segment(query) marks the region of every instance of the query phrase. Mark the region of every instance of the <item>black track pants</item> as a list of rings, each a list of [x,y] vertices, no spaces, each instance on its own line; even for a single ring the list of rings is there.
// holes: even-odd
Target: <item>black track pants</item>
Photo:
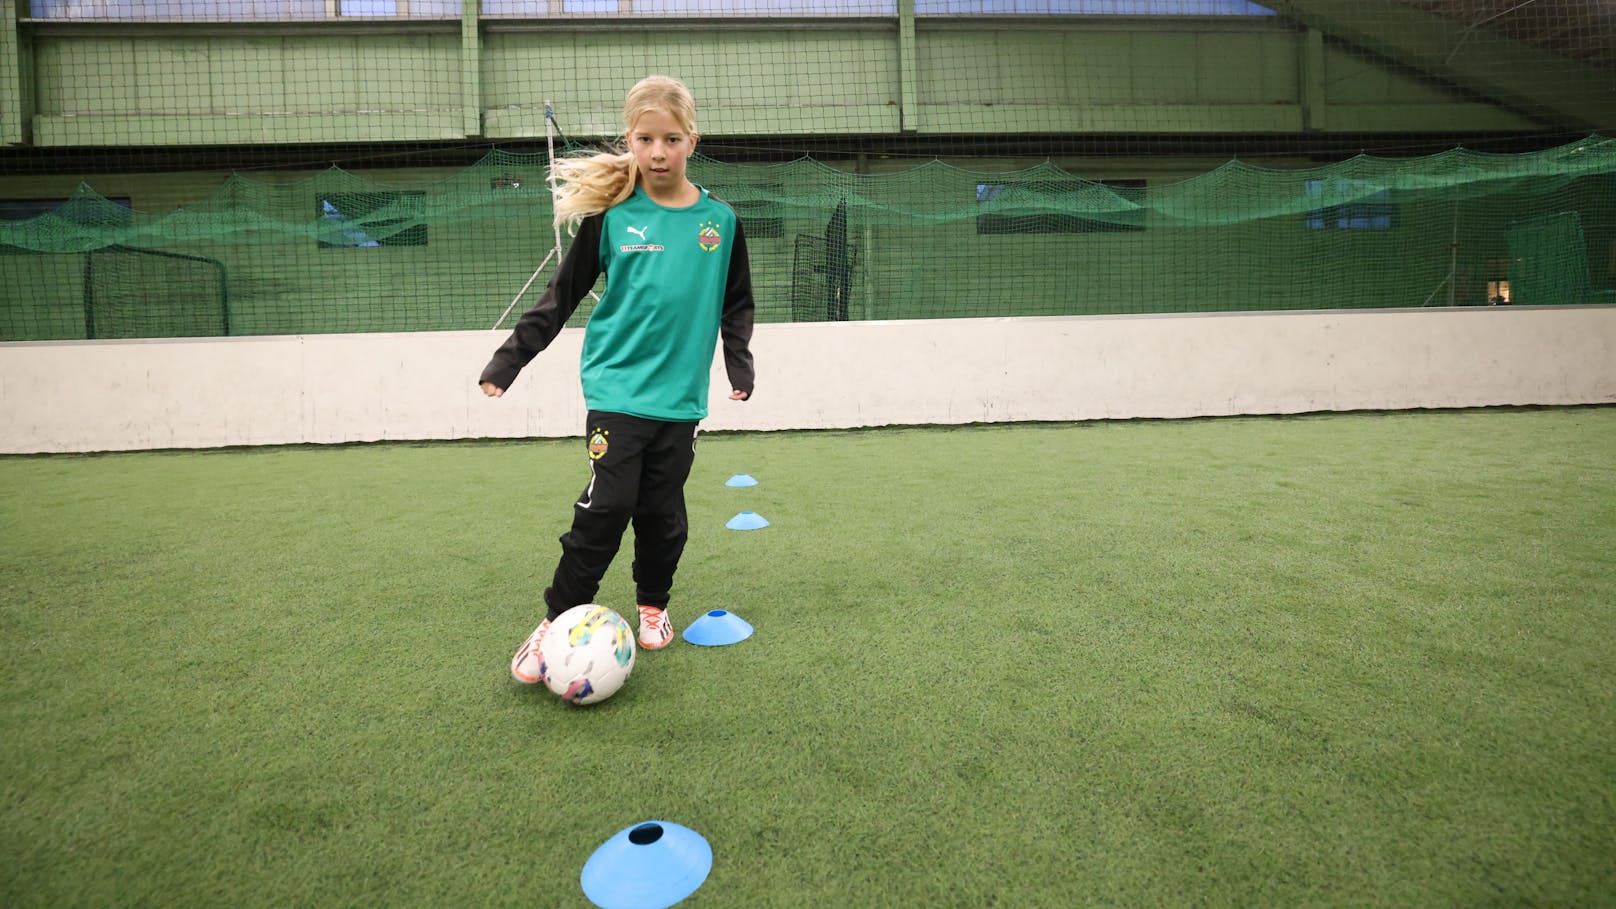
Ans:
[[[635,537],[633,572],[639,604],[667,607],[673,578],[689,533],[683,488],[693,463],[697,423],[650,420],[611,412],[589,411],[585,430],[591,478],[575,506],[571,529],[560,537],[563,552],[550,586],[544,595],[551,619],[575,605],[594,602],[601,581],[618,550],[624,530],[632,523]]]

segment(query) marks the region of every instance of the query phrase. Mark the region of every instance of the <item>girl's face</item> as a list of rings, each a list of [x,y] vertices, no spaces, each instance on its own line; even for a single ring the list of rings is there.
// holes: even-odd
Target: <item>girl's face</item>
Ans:
[[[667,112],[652,110],[641,115],[632,126],[627,137],[642,181],[649,192],[656,193],[681,189],[687,183],[686,163],[696,144],[696,138],[685,131],[677,119]]]

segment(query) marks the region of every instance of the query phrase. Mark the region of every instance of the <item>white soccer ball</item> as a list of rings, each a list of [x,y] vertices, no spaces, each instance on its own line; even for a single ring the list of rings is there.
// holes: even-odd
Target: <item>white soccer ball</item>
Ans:
[[[586,604],[571,608],[553,620],[540,645],[541,662],[539,672],[549,690],[564,700],[576,705],[586,705],[604,700],[617,692],[628,678],[634,665],[636,646],[631,626],[619,614],[607,607],[594,604]]]

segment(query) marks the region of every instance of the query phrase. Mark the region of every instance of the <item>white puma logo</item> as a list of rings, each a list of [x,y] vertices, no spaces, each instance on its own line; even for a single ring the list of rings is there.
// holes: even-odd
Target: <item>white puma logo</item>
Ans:
[[[626,227],[626,230],[631,233],[636,234],[643,243],[646,239],[645,233],[648,229],[649,225],[638,229],[631,227]]]

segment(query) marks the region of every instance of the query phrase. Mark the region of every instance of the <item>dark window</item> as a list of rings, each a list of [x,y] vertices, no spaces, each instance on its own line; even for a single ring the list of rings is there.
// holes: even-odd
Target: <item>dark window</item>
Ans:
[[[1314,209],[1308,213],[1306,223],[1310,230],[1387,230],[1394,226],[1394,207],[1391,203],[1389,190],[1375,190],[1364,182],[1341,178],[1307,180],[1304,185],[1304,191],[1309,200],[1321,201],[1327,198],[1352,198],[1351,202]]]
[[[418,246],[427,244],[427,225],[418,223],[424,192],[350,192],[322,194],[316,197],[315,212],[322,225],[318,244],[319,248],[350,248],[392,246]]]
[[[28,220],[39,215],[54,212],[73,200],[58,198],[54,199],[0,199],[0,220]],[[57,213],[62,217],[79,224],[95,225],[99,222],[104,223],[107,219],[106,214],[97,215],[92,222],[90,215],[91,207],[85,200]],[[132,201],[127,196],[106,199],[125,211],[111,214],[119,226],[127,225],[132,218]]]
[[[0,199],[0,221],[27,221],[44,214],[53,213],[73,224],[91,228],[118,228],[130,226],[133,219],[132,203],[130,197],[115,197],[102,200],[96,197],[81,197],[73,199],[56,198]],[[30,251],[13,245],[0,243],[0,253],[14,253]]]
[[[1138,206],[1143,202],[1146,184],[1144,179],[1109,179],[1097,181],[1032,181],[1008,183],[978,183],[975,200],[980,204],[1002,199],[1008,201],[1014,190],[1026,190],[1024,198],[1029,206],[1042,202],[1061,207],[1085,207],[1107,209],[1107,214],[1094,218],[1061,213],[1035,214],[981,214],[976,217],[977,234],[1068,233],[1107,233],[1144,231],[1143,209]]]

